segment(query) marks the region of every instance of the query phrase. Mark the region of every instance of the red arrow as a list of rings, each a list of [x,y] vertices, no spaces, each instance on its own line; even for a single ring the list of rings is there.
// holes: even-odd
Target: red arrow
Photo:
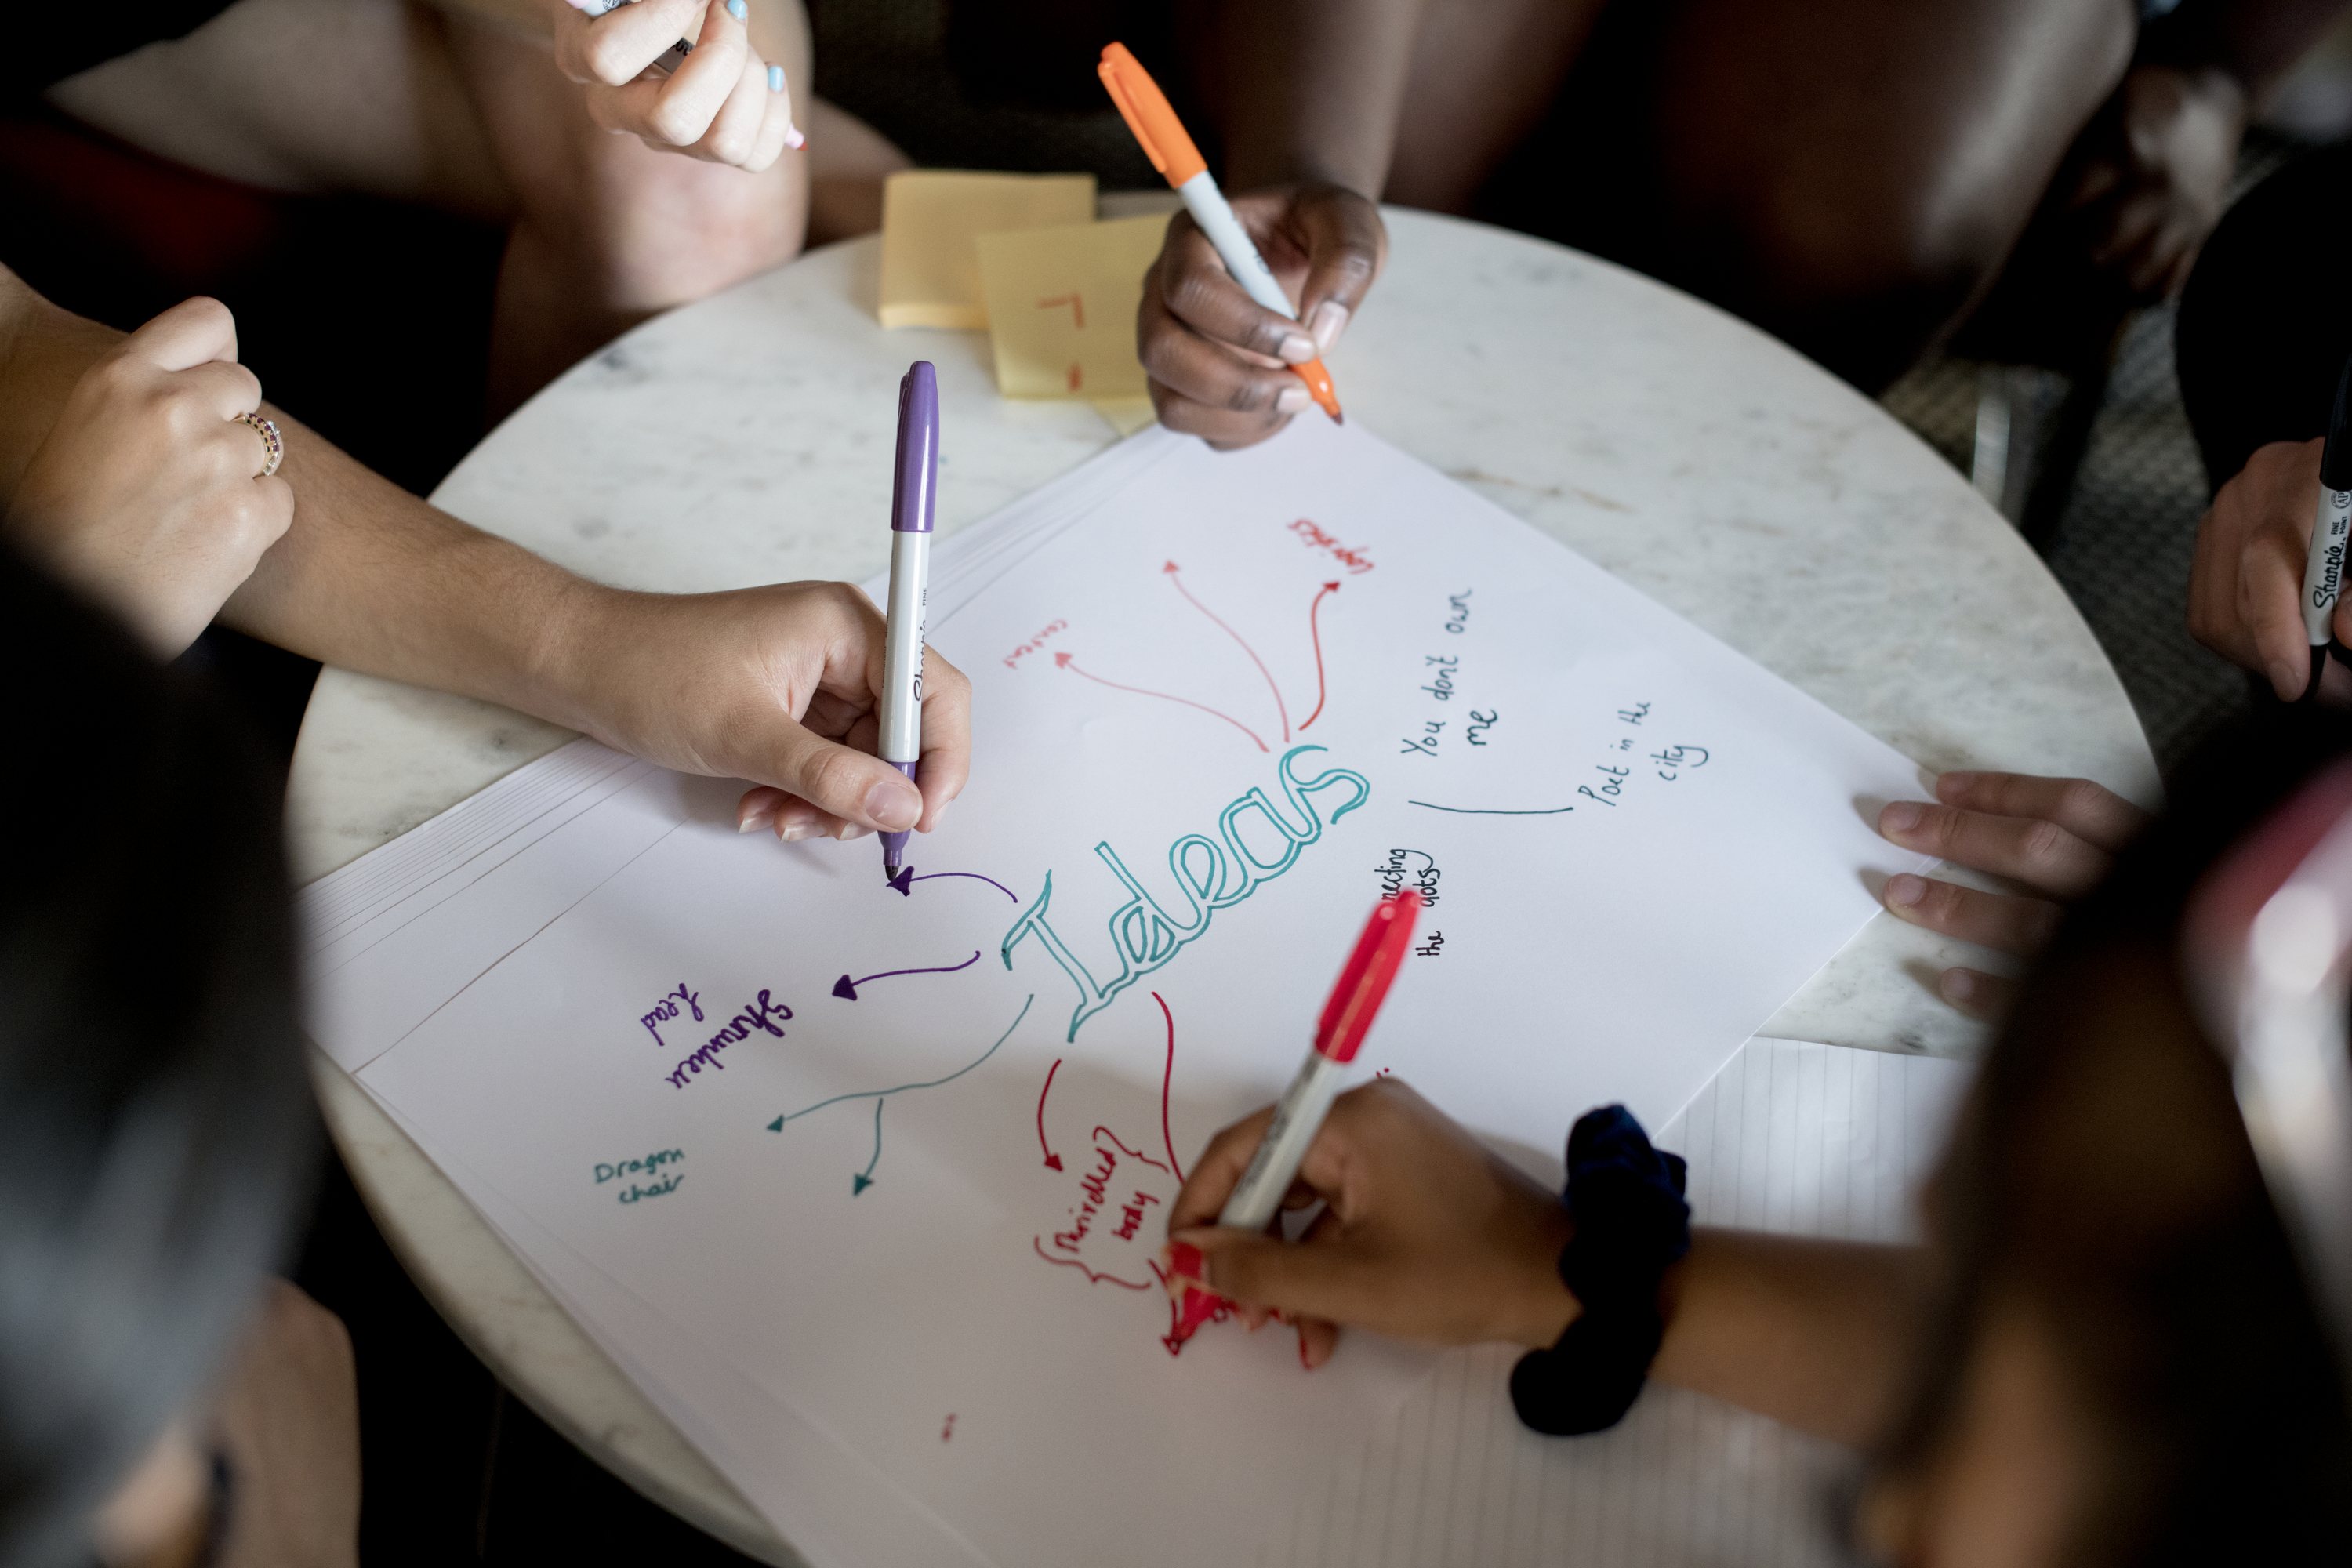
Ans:
[[[1171,583],[1184,597],[1234,640],[1256,666],[1274,695],[1282,724],[1284,739],[1287,742],[1291,735],[1286,708],[1278,687],[1264,663],[1241,636],[1197,599],[1181,584],[1179,565],[1171,560],[1162,567]]]
[[[1301,732],[1314,722],[1323,710],[1326,699],[1324,664],[1319,643],[1319,628],[1317,616],[1323,598],[1338,591],[1341,585],[1337,580],[1325,583],[1310,605],[1310,634],[1313,639],[1318,678],[1318,698],[1314,712],[1297,727]]]
[[[1072,654],[1058,651],[1054,657],[1055,665],[1100,684],[1118,689],[1174,701],[1213,715],[1241,730],[1264,752],[1270,750],[1255,731],[1230,716],[1200,703],[1167,693],[1153,691],[1113,682],[1093,675],[1074,665]]]
[[[1037,1125],[1041,1146],[1045,1152],[1044,1166],[1058,1172],[1064,1168],[1059,1156],[1052,1152],[1046,1141],[1043,1121],[1043,1115],[1046,1097],[1050,1092],[1051,1084],[1063,1058],[1057,1058],[1050,1068],[1041,1094],[1037,1113]]]
[[[1169,1102],[1172,1081],[1173,1058],[1175,1047],[1172,1014],[1163,997],[1156,991],[1151,995],[1161,1008],[1167,1029],[1167,1047],[1161,1100],[1163,1139],[1172,1170],[1181,1182],[1186,1178],[1174,1151],[1169,1116]]]

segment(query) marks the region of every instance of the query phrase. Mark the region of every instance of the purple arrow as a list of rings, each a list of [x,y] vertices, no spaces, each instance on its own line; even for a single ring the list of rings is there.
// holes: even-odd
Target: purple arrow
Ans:
[[[831,992],[834,996],[853,1001],[858,1000],[856,988],[877,979],[922,973],[950,973],[956,972],[978,961],[981,953],[976,950],[971,958],[958,965],[886,972],[853,980],[846,973],[837,980]]]
[[[982,880],[1005,893],[1010,900],[1017,904],[1019,900],[1017,895],[992,879],[974,873],[932,873],[919,877],[914,875],[912,866],[902,868],[898,876],[888,880],[887,885],[904,896],[910,896],[912,882],[950,877],[962,877]]]

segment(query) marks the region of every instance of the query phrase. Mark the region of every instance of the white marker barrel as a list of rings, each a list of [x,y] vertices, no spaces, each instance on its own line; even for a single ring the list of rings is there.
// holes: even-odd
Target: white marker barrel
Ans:
[[[2315,547],[2307,557],[2303,611],[2309,645],[2321,647],[2330,642],[2332,614],[2341,592],[2347,542],[2352,542],[2352,491],[2323,488],[2315,521]]]
[[[1317,1052],[1312,1052],[1278,1104],[1273,1121],[1254,1159],[1218,1217],[1219,1226],[1260,1232],[1276,1215],[1331,1105],[1344,1085],[1348,1068]]]
[[[887,605],[888,633],[885,652],[884,693],[910,689],[904,682],[911,668],[913,700],[901,703],[886,699],[881,705],[882,732],[877,745],[881,760],[897,764],[919,761],[921,731],[921,684],[927,611],[927,564],[931,535],[930,531],[894,531]]]
[[[1232,274],[1256,303],[1290,320],[1297,320],[1295,310],[1253,242],[1233,213],[1211,174],[1204,170],[1177,186],[1180,196]]]

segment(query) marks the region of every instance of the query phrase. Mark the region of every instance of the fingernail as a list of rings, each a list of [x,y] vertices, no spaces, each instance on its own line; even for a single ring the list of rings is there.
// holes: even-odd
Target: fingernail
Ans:
[[[768,67],[767,82],[770,92],[782,92],[785,83],[784,72],[781,66],[772,64]]]
[[[1971,770],[1954,770],[1940,774],[1937,780],[1938,791],[1961,792],[1972,787],[1979,778],[1979,773]]]
[[[770,814],[762,812],[751,812],[744,815],[739,821],[738,834],[748,834],[769,825],[771,818]]]
[[[744,22],[747,17],[747,9],[744,0],[727,0],[726,8],[729,14],[739,22]]]
[[[2275,690],[2284,700],[2292,700],[2301,696],[2303,686],[2308,682],[2289,664],[2283,661],[2270,665],[2268,674]]]
[[[789,843],[801,841],[812,836],[815,830],[811,824],[801,820],[794,820],[782,826],[779,830],[780,840]]]
[[[921,813],[919,795],[916,795],[912,786],[902,782],[878,781],[868,791],[863,802],[866,814],[889,831],[908,831],[913,828]]]
[[[1304,363],[1318,357],[1314,342],[1306,333],[1293,332],[1285,336],[1277,349],[1277,356],[1291,363]]]
[[[1925,898],[1927,889],[1927,879],[1913,874],[1898,874],[1890,878],[1885,887],[1885,900],[1890,905],[1906,908],[1918,904]]]
[[[1350,318],[1349,309],[1337,301],[1328,300],[1318,305],[1310,319],[1310,331],[1319,351],[1327,353],[1345,329]]]
[[[836,840],[842,842],[851,841],[869,835],[875,830],[861,825],[845,823],[835,835]]]
[[[802,150],[805,145],[805,136],[796,128],[788,128],[785,142],[786,147],[791,150]]]
[[[1302,412],[1311,405],[1311,396],[1305,385],[1292,384],[1278,394],[1275,405],[1277,412],[1286,415],[1295,415]]]
[[[1916,803],[1900,802],[1890,805],[1883,810],[1880,820],[1881,831],[1887,833],[1904,833],[1915,829],[1922,820],[1923,808]]]
[[[1963,1004],[1975,999],[1979,990],[1979,979],[1973,973],[1964,969],[1955,968],[1945,971],[1941,977],[1939,988],[1946,999],[1956,1004]]]
[[[1209,1286],[1204,1256],[1197,1246],[1187,1243],[1171,1243],[1167,1249],[1169,1275],[1172,1280],[1183,1280],[1202,1286]]]

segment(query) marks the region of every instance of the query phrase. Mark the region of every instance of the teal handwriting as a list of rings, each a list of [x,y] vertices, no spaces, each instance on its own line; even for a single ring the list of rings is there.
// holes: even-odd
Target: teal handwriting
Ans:
[[[1100,981],[1047,921],[1054,884],[1050,870],[1041,891],[1004,937],[1000,948],[1006,968],[1013,967],[1014,949],[1033,934],[1079,992],[1066,1037],[1073,1041],[1085,1020],[1109,1005],[1121,990],[1162,967],[1207,930],[1215,910],[1238,903],[1293,865],[1303,847],[1318,840],[1324,827],[1364,804],[1371,793],[1368,779],[1357,773],[1334,767],[1305,780],[1292,771],[1296,758],[1325,748],[1308,745],[1293,748],[1279,760],[1277,777],[1296,822],[1258,786],[1226,805],[1217,817],[1218,837],[1194,832],[1177,840],[1166,856],[1182,912],[1175,913],[1147,889],[1107,841],[1098,842],[1094,851],[1131,896],[1111,914],[1107,926],[1119,968],[1108,981]],[[1344,787],[1349,797],[1324,816],[1314,796]],[[1258,824],[1255,843],[1245,828]]]
[[[632,1182],[617,1194],[617,1202],[626,1205],[670,1193],[682,1184],[685,1173],[671,1168],[685,1160],[682,1149],[667,1149],[610,1163],[597,1163],[593,1168],[596,1185],[636,1175],[649,1175],[656,1178],[649,1184]]]

